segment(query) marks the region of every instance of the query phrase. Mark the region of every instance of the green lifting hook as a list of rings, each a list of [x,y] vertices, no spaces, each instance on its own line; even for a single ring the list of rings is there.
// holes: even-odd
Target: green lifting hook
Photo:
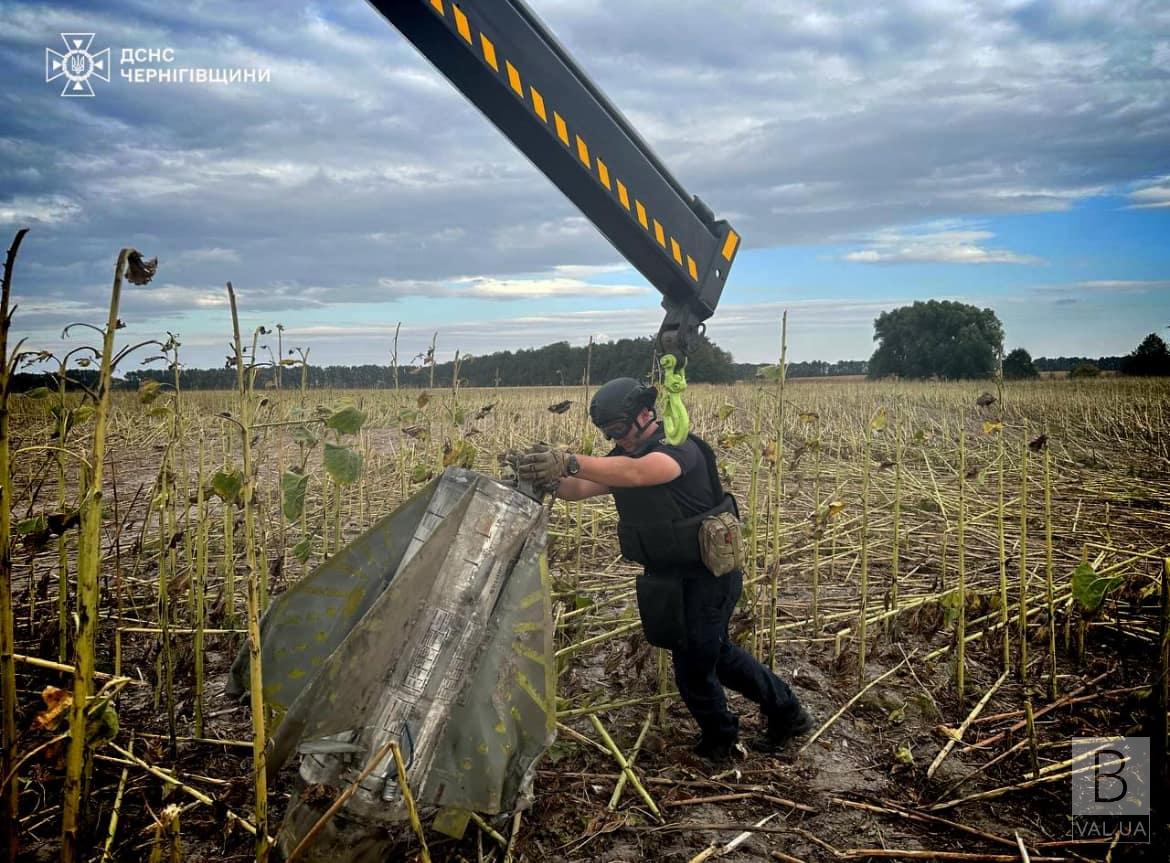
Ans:
[[[676,372],[677,358],[672,354],[664,354],[659,362],[663,372],[663,386],[665,393],[662,411],[662,419],[666,440],[672,445],[678,446],[687,437],[690,427],[689,416],[682,399],[682,393],[686,388],[685,365]]]

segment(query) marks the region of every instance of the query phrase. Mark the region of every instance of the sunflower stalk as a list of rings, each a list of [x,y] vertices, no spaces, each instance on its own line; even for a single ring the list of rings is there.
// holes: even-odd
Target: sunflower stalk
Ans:
[[[894,458],[894,479],[891,566],[891,582],[889,596],[889,606],[897,609],[899,598],[901,529],[902,517],[902,459],[901,413],[895,413],[893,420]],[[888,633],[892,640],[899,638],[898,615],[890,619],[888,626]]]
[[[193,581],[194,603],[194,687],[194,715],[195,737],[200,738],[204,737],[204,642],[206,619],[205,603],[208,566],[208,523],[204,490],[205,476],[205,445],[200,439],[197,472],[196,511],[197,536],[195,569]]]
[[[125,248],[120,252],[115,269],[107,324],[102,333],[102,347],[95,407],[92,450],[81,480],[80,535],[78,550],[76,634],[74,640],[74,674],[72,700],[69,710],[69,734],[62,802],[61,863],[75,863],[81,855],[82,779],[87,759],[87,709],[95,671],[95,641],[99,615],[103,486],[107,428],[110,414],[110,392],[115,355],[114,338],[119,325],[118,313],[123,279],[127,278],[137,284],[145,284],[152,276],[156,262],[144,263],[136,250]]]
[[[784,390],[786,375],[787,325],[787,309],[782,313],[779,372],[777,377],[775,446],[774,459],[772,523],[772,548],[770,574],[770,620],[769,643],[769,666],[775,673],[777,664],[776,638],[777,626],[778,581],[780,565],[781,533],[781,512],[784,492],[783,469],[785,405]]]
[[[958,549],[957,572],[957,588],[956,648],[954,672],[957,696],[960,704],[963,703],[965,691],[967,606],[966,585],[966,529],[967,525],[966,504],[966,494],[967,453],[965,432],[961,428],[959,436],[959,452],[957,533]]]
[[[247,617],[250,681],[250,700],[253,735],[253,767],[256,838],[255,854],[257,863],[263,863],[268,859],[266,749],[265,711],[260,646],[260,617],[262,597],[261,572],[257,562],[254,528],[254,510],[255,476],[251,446],[253,413],[252,380],[251,370],[246,368],[242,349],[236,295],[229,281],[227,289],[231,309],[238,393],[239,429],[242,458],[243,478],[244,539],[247,564]]]
[[[1047,629],[1048,637],[1047,651],[1048,657],[1048,695],[1050,701],[1055,701],[1058,696],[1058,688],[1056,654],[1056,614],[1054,582],[1054,564],[1051,457],[1050,447],[1044,446],[1044,503],[1045,525],[1045,582],[1048,623]]]
[[[1028,527],[1027,521],[1028,473],[1028,450],[1025,442],[1022,448],[1022,454],[1020,471],[1019,534],[1018,618],[1017,657],[1017,678],[1021,683],[1026,682],[1027,676],[1028,650],[1027,632],[1028,604],[1027,587],[1028,583],[1027,550]]]
[[[16,718],[18,701],[15,668],[15,636],[12,582],[11,515],[14,488],[10,471],[9,400],[11,379],[8,340],[11,321],[10,300],[12,271],[19,248],[28,229],[22,229],[17,232],[7,253],[0,297],[0,715],[0,776],[8,777],[0,789],[3,802],[0,817],[4,853],[7,863],[15,863],[19,839],[19,787],[16,766],[17,727]]]

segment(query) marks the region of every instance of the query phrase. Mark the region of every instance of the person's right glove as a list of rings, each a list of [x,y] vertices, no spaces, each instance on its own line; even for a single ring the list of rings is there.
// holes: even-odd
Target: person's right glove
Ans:
[[[537,487],[554,488],[557,482],[567,474],[568,453],[551,448],[548,444],[541,442],[534,445],[519,456],[517,467],[517,474],[520,479],[531,483]]]

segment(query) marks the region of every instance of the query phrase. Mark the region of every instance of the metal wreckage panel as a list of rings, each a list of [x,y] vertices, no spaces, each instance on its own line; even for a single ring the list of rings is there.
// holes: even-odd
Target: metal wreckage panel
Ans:
[[[446,809],[444,821],[458,830],[468,810],[492,815],[524,807],[530,802],[534,765],[555,737],[555,679],[551,607],[545,551],[547,514],[540,504],[511,487],[472,471],[452,468],[273,602],[262,622],[261,635],[265,703],[273,717],[268,768],[274,774],[295,751],[301,755],[300,776],[306,783],[348,788],[389,739],[397,739],[407,765],[408,781],[419,805]],[[307,860],[380,860],[384,843],[382,828],[405,819],[393,758],[387,756],[368,776],[315,843]],[[281,828],[280,845],[287,854],[327,806],[297,794]],[[234,664],[227,694],[241,696],[249,683],[246,645]]]

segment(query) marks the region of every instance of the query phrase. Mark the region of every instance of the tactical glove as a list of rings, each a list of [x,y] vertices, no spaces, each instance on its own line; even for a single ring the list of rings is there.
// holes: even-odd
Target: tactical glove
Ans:
[[[554,487],[557,482],[567,474],[568,453],[550,448],[547,444],[539,443],[529,448],[525,453],[521,454],[518,460],[517,475],[522,480],[530,482],[535,486]]]
[[[529,479],[520,476],[519,467],[519,461],[523,453],[515,449],[510,449],[497,455],[501,470],[501,479],[504,483],[514,486],[522,493],[539,502],[543,502],[544,498],[549,495],[555,495],[557,482],[549,484],[537,484]]]

